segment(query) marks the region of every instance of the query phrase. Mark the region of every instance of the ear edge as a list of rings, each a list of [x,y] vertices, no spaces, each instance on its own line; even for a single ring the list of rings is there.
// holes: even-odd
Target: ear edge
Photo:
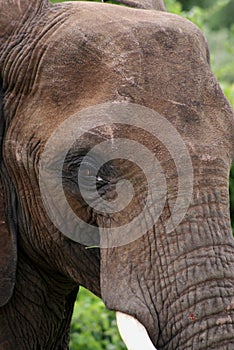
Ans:
[[[6,198],[4,198],[2,178],[1,179],[3,169],[2,154],[2,143],[5,126],[4,115],[3,100],[3,96],[2,81],[0,76],[0,307],[4,305],[8,302],[11,297],[13,293],[15,282],[16,266],[17,256],[16,237],[15,230],[10,228],[7,222],[6,214],[5,210],[6,206]]]
[[[13,293],[15,282],[16,266],[17,256],[16,239],[15,235],[11,233],[11,231],[8,226],[5,215],[5,207],[2,188],[2,185],[0,185],[0,192],[1,190],[0,199],[0,306],[5,305],[10,299]]]

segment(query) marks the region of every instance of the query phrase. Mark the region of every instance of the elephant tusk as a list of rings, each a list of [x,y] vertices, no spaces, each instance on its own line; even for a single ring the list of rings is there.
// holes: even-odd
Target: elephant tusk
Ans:
[[[146,330],[144,326],[138,321],[133,317],[122,313],[120,312],[116,312],[116,316],[117,324],[120,334],[128,350],[156,350],[156,349],[152,343]]]

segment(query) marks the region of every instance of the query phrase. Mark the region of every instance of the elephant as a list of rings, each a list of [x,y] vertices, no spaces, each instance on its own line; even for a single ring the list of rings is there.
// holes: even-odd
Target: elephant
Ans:
[[[210,68],[208,44],[201,31],[189,21],[166,11],[162,1],[120,1],[124,6],[105,3],[85,2],[63,2],[52,4],[47,0],[0,0],[0,93],[1,149],[0,176],[1,181],[0,218],[0,350],[68,349],[70,324],[75,300],[81,285],[103,299],[107,308],[116,311],[120,331],[129,349],[140,349],[131,342],[138,338],[138,328],[144,337],[142,349],[174,350],[197,349],[234,349],[234,242],[230,224],[228,179],[234,148],[234,132],[233,112]]]

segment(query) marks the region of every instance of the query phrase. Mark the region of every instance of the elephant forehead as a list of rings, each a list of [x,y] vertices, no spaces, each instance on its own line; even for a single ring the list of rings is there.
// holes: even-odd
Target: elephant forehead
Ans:
[[[204,38],[199,29],[189,22],[177,16],[161,12],[129,9],[121,6],[96,6],[100,4],[94,4],[78,3],[70,6],[67,10],[69,13],[67,20],[60,26],[50,39],[49,50],[49,54],[53,56],[54,60],[54,66],[59,65],[65,65],[69,63],[77,64],[80,68],[89,65],[93,62],[97,65],[101,63],[115,69],[120,66],[122,71],[125,68],[121,65],[127,65],[125,72],[133,73],[130,67],[134,62],[137,69],[136,74],[141,75],[142,57],[148,56],[154,59],[154,64],[167,60],[175,64],[186,60],[187,56],[192,54],[194,61],[207,60],[207,46]]]
[[[92,32],[93,34],[97,32],[104,32],[105,36],[111,35],[112,33],[121,32],[126,28],[136,27],[147,28],[148,32],[152,31],[165,30],[169,29],[176,33],[182,33],[186,35],[189,33],[194,35],[195,34],[203,38],[201,31],[193,24],[189,21],[179,16],[165,12],[145,10],[131,9],[126,7],[109,5],[107,4],[103,5],[98,3],[76,2],[77,3],[61,4],[57,10],[66,12],[69,16],[68,20],[70,28],[74,24],[87,32]]]
[[[66,112],[72,105],[74,110],[109,100],[123,100],[133,102],[140,102],[140,98],[145,99],[141,103],[150,105],[149,101],[165,98],[176,100],[178,96],[178,88],[184,100],[190,92],[192,99],[199,99],[200,84],[207,68],[207,45],[199,29],[188,21],[177,16],[158,11],[150,11],[131,9],[120,6],[79,2],[59,5],[52,13],[53,17],[57,11],[66,12],[68,17],[53,33],[47,40],[39,39],[34,52],[35,58],[38,68],[34,86],[41,98],[45,96],[47,103],[51,102],[56,105],[66,105]],[[49,15],[48,21],[52,21]],[[155,107],[151,102],[151,107]]]
[[[94,3],[77,2],[53,5],[47,14],[36,22],[36,32],[29,33],[31,41],[25,37],[26,42],[35,43],[31,47],[30,56],[26,56],[17,79],[23,79],[25,84],[31,84],[30,95],[20,96],[21,108],[25,125],[40,125],[42,139],[48,134],[61,122],[81,109],[109,101],[118,102],[131,102],[152,108],[167,118],[187,140],[191,145],[198,144],[203,145],[209,131],[209,144],[219,148],[218,139],[226,139],[230,149],[233,119],[231,110],[210,70],[208,63],[208,51],[205,39],[198,28],[188,21],[177,16],[163,12],[132,9],[120,6]],[[49,25],[61,14],[67,15],[61,21],[57,21],[54,27]],[[111,137],[112,130],[107,129],[106,133]],[[21,83],[15,84],[21,92]]]

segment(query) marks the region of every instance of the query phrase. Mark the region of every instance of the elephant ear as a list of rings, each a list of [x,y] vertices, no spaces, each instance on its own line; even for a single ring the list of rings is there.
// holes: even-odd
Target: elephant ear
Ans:
[[[6,200],[7,195],[4,196],[3,175],[2,148],[2,143],[5,125],[4,121],[2,85],[0,81],[0,176],[0,241],[0,307],[6,304],[11,297],[14,289],[16,268],[17,254],[15,227],[15,221],[12,214],[12,210],[8,210],[7,216],[9,216],[8,221],[11,225],[8,225],[6,215],[6,209],[7,205]]]
[[[12,296],[15,283],[16,263],[17,259],[16,244],[16,237],[8,227],[5,214],[5,207],[2,184],[0,184],[0,307],[6,304],[11,297]]]
[[[118,3],[131,7],[143,9],[148,9],[162,11],[166,11],[166,8],[163,0],[116,0]],[[107,0],[102,1],[105,2],[107,2]]]

